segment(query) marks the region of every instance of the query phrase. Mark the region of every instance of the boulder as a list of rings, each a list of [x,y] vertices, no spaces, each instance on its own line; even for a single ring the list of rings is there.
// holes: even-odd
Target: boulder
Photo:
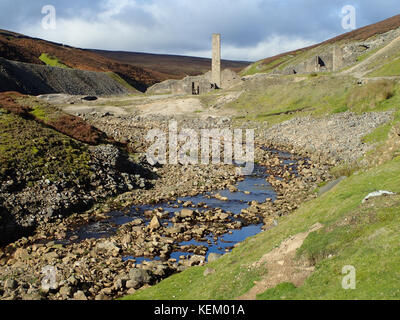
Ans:
[[[69,297],[71,295],[72,291],[71,287],[67,285],[66,285],[62,287],[61,287],[59,291],[60,294],[64,297]]]
[[[14,254],[14,258],[18,260],[18,259],[23,260],[27,260],[29,258],[29,254],[26,249],[22,248],[18,248],[15,252]]]
[[[179,224],[175,224],[175,225],[169,228],[165,229],[166,234],[170,235],[174,235],[179,234],[185,230],[183,226]]]
[[[17,288],[18,284],[14,279],[6,279],[4,283],[4,288],[5,290],[10,289],[8,290],[13,290]]]
[[[120,248],[115,242],[111,241],[105,241],[97,244],[97,249],[106,251],[119,252],[120,250]]]
[[[74,297],[74,300],[79,300],[83,301],[84,300],[88,300],[84,292],[80,290],[76,292],[73,297]]]
[[[189,209],[182,209],[180,213],[179,212],[179,217],[182,218],[189,218],[193,217],[194,213],[194,211]]]
[[[205,257],[200,255],[193,255],[188,261],[188,265],[190,266],[203,265],[205,261]]]
[[[218,214],[218,218],[221,220],[225,220],[229,218],[229,214],[222,212]]]
[[[154,216],[151,221],[149,225],[150,229],[152,230],[156,230],[160,228],[161,226],[160,220],[159,220],[157,216]]]
[[[151,281],[151,277],[148,272],[148,271],[141,269],[134,268],[130,270],[129,275],[130,281],[129,279],[126,283],[126,288],[129,289],[138,289],[143,286],[150,283]]]

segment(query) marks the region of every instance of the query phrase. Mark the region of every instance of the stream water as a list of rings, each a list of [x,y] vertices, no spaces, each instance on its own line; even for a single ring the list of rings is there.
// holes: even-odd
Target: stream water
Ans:
[[[162,223],[173,224],[168,220],[173,217],[175,212],[181,211],[184,207],[184,203],[189,202],[195,206],[202,203],[208,206],[207,210],[220,208],[225,212],[230,212],[234,214],[231,221],[240,220],[235,216],[248,207],[253,200],[263,204],[269,197],[273,202],[276,198],[276,194],[271,186],[266,180],[267,175],[265,167],[256,165],[252,175],[244,177],[244,180],[237,183],[237,192],[232,192],[228,190],[219,190],[202,194],[192,197],[182,197],[173,202],[161,203],[150,205],[134,206],[127,212],[116,211],[108,213],[109,219],[84,225],[77,229],[69,231],[68,238],[73,238],[75,243],[90,238],[106,238],[112,236],[119,227],[138,218],[144,219],[147,225],[151,220],[145,216],[144,211],[153,210],[160,208],[169,213],[169,219],[162,219]],[[226,233],[217,237],[213,234],[210,234],[201,241],[192,240],[179,243],[179,246],[190,246],[190,245],[207,247],[207,258],[210,253],[224,254],[229,251],[238,243],[261,232],[263,223],[248,225],[238,230],[226,230]],[[292,158],[290,154],[272,150],[269,151],[276,154],[286,165],[295,167],[297,162]],[[150,260],[159,259],[158,257],[148,258],[141,257],[125,256],[124,259],[133,259],[138,263]],[[183,256],[187,256],[192,254],[185,252],[173,252],[170,257],[178,260]],[[228,199],[228,201],[223,201],[215,198],[216,193]]]

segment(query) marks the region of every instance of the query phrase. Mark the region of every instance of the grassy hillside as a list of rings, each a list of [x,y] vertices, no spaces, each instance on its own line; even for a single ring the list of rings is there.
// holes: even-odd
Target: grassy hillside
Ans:
[[[74,118],[63,114],[50,106],[41,105],[29,98],[13,94],[2,94],[0,98],[0,130],[1,134],[0,147],[0,180],[13,172],[18,168],[24,168],[27,172],[31,172],[32,182],[43,177],[50,179],[62,172],[70,173],[76,180],[85,179],[90,174],[89,163],[90,157],[86,145],[76,140],[75,138],[84,142],[99,141],[99,134],[96,130]],[[79,129],[83,130],[77,135]]]
[[[394,59],[385,64],[376,70],[369,74],[370,77],[376,77],[395,76],[400,76],[400,57],[398,57]]]
[[[0,57],[10,60],[36,64],[44,64],[60,66],[57,61],[62,61],[62,64],[71,68],[90,71],[107,72],[113,72],[118,74],[132,86],[141,91],[145,91],[146,88],[158,82],[168,79],[168,76],[156,71],[146,70],[137,66],[125,64],[99,55],[89,51],[43,40],[29,37],[8,31],[0,30]]]
[[[67,114],[50,104],[48,104],[35,98],[14,92],[0,93],[0,106],[5,114],[11,113],[24,119],[39,123],[81,142],[92,145],[96,145],[102,143],[113,143],[114,141],[110,139],[101,131],[85,122],[81,118]],[[14,130],[18,130],[17,126]]]
[[[107,75],[119,83],[127,89],[133,93],[137,93],[137,90],[130,84],[120,76],[117,74],[113,72],[107,72]]]
[[[400,86],[397,81],[388,79],[373,80],[363,85],[357,84],[357,80],[349,76],[339,76],[327,74],[305,76],[287,76],[262,80],[252,83],[243,85],[244,92],[238,99],[226,105],[226,109],[235,111],[237,120],[244,119],[262,121],[266,121],[271,125],[300,116],[319,116],[348,111],[359,113],[367,111],[383,111],[396,107],[400,102]]]

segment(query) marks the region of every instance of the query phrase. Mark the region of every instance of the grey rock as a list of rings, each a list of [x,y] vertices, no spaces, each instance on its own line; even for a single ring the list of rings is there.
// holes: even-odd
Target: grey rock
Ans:
[[[222,255],[220,254],[215,253],[211,253],[208,255],[207,262],[210,263],[216,261],[222,257]]]
[[[120,290],[124,289],[126,285],[126,283],[127,281],[123,279],[117,279],[115,282],[114,287],[117,291]]]
[[[67,281],[71,286],[77,286],[79,282],[74,276],[72,276],[68,278]]]
[[[28,294],[22,295],[22,300],[29,301],[35,301],[42,300],[42,296],[38,293],[31,293],[33,294]]]
[[[70,297],[72,292],[72,291],[71,287],[67,286],[64,286],[60,288],[59,293],[64,297]]]
[[[98,244],[97,243],[97,248],[100,250],[110,251],[114,251],[119,252],[120,250],[120,248],[115,242],[111,241],[104,241],[106,242],[102,242]]]
[[[155,230],[159,229],[161,226],[161,224],[157,216],[154,216],[151,221],[149,225],[150,229]]]
[[[16,281],[13,279],[6,279],[4,283],[4,288],[5,290],[9,289],[7,290],[12,290],[16,289],[18,285],[17,281]]]
[[[188,261],[189,266],[201,265],[204,264],[205,260],[205,257],[200,255],[193,255]]]
[[[384,191],[380,190],[380,191],[373,192],[369,194],[364,198],[362,202],[363,204],[368,201],[368,200],[372,198],[384,196],[391,195],[395,195],[395,193],[388,191]]]
[[[84,292],[80,290],[76,292],[73,297],[74,297],[74,300],[80,300],[85,301],[83,300],[88,300]]]
[[[149,284],[151,281],[151,277],[148,272],[147,270],[133,268],[133,269],[130,270],[129,275],[130,280],[126,282],[126,288],[129,289],[137,289],[141,287],[146,284]]]
[[[179,215],[182,218],[189,218],[193,216],[194,215],[194,211],[189,209],[185,209],[181,210],[181,211]]]
[[[99,294],[95,297],[95,300],[100,301],[105,300],[109,300],[110,298],[105,295],[106,294],[101,293]]]
[[[343,176],[339,178],[326,184],[325,186],[321,187],[318,193],[318,196],[320,196],[330,191],[331,190],[342,181],[346,179],[347,177],[345,176]]]
[[[132,268],[129,272],[129,277],[131,280],[135,280],[144,282],[145,283],[149,283],[151,280],[151,278],[148,271],[146,270],[136,268]]]

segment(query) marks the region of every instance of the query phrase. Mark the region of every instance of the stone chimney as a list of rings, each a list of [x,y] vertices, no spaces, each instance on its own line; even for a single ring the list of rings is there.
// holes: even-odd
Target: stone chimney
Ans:
[[[217,88],[221,88],[221,35],[219,34],[213,34],[212,39],[212,82],[216,87]]]

